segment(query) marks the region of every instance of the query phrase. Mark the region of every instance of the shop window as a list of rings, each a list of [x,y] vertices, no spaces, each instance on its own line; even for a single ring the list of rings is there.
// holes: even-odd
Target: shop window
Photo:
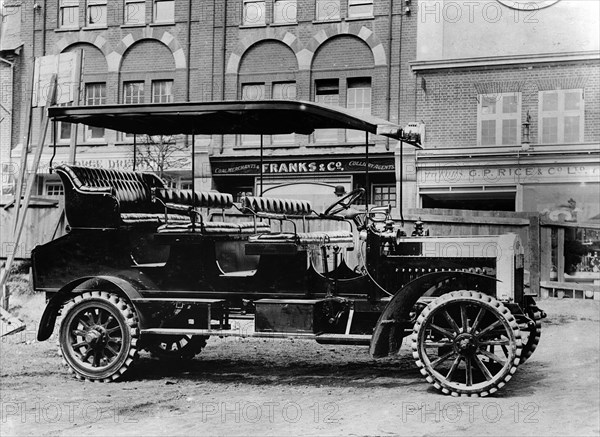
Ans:
[[[292,24],[297,22],[297,4],[296,0],[275,0],[273,6],[273,23],[280,24]]]
[[[102,105],[106,103],[106,83],[89,83],[85,85],[85,101],[88,106]],[[105,129],[103,128],[89,126],[85,126],[84,135],[85,142],[93,142],[104,141],[105,133]]]
[[[174,0],[154,0],[154,23],[174,23]]]
[[[60,0],[59,7],[59,28],[77,28],[79,25],[79,0]]]
[[[373,0],[348,0],[348,17],[350,18],[369,17],[373,17]]]
[[[372,203],[378,206],[384,206],[391,205],[392,208],[396,207],[396,184],[392,185],[373,185],[372,190]]]
[[[338,20],[341,18],[340,9],[340,0],[316,0],[316,6],[315,17],[317,21],[325,21]]]
[[[521,93],[504,93],[502,94],[489,94],[479,95],[478,114],[478,144],[483,146],[506,145],[514,145],[520,143],[521,129]]]
[[[243,25],[251,26],[262,25],[266,24],[266,10],[265,1],[243,0]]]
[[[281,82],[279,83],[272,83],[272,99],[289,100],[296,100],[296,82]],[[272,135],[271,139],[273,144],[278,144],[293,143],[295,138],[294,134],[283,134],[279,135]]]
[[[540,143],[547,144],[583,142],[584,114],[584,107],[583,90],[579,89],[569,89],[563,90],[541,91],[539,95],[540,131]]]
[[[101,27],[107,25],[107,0],[87,0],[86,21],[86,26],[92,27],[97,26]]]
[[[193,182],[190,180],[180,181],[180,189],[185,190],[193,190]]]
[[[347,83],[347,108],[359,115],[371,115],[371,78],[350,78]],[[346,140],[349,142],[365,142],[365,132],[354,130],[346,130]]]
[[[61,182],[47,182],[45,185],[45,195],[50,196],[60,196],[64,195],[64,188]]]
[[[242,100],[265,100],[265,83],[251,83],[249,84],[242,84]],[[253,146],[260,145],[260,135],[241,135],[241,141],[242,145],[249,146]]]
[[[145,24],[146,20],[146,13],[145,0],[125,0],[124,23],[130,25]]]
[[[315,100],[318,103],[330,106],[334,106],[336,107],[340,106],[340,98],[339,79],[323,79],[316,81]],[[314,134],[316,142],[337,142],[338,138],[338,129],[317,129]]]
[[[173,101],[173,80],[156,80],[152,82],[152,103],[169,103]]]

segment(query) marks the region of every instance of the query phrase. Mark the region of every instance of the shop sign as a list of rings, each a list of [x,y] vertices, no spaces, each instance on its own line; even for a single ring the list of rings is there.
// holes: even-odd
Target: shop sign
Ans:
[[[270,161],[262,164],[262,168],[263,174],[305,174],[328,173],[355,173],[364,172],[366,168],[366,160],[361,158],[344,158],[330,160],[324,159],[284,161]],[[213,175],[258,175],[260,172],[260,164],[256,162],[243,163],[237,162],[226,162],[212,161],[211,164]],[[394,172],[395,167],[394,158],[375,158],[369,161],[369,171],[374,172]]]
[[[600,180],[600,167],[589,165],[579,165],[549,166],[547,167],[537,166],[474,168],[445,168],[441,165],[437,168],[429,168],[422,169],[419,173],[419,182],[424,185],[428,184],[451,183],[471,183],[475,182],[494,183],[500,182],[507,183],[516,183],[550,181],[554,179],[573,178],[582,178],[596,180]]]

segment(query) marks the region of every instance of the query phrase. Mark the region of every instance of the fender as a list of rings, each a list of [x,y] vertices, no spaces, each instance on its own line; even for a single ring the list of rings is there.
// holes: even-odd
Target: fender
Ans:
[[[110,284],[126,295],[131,300],[138,299],[142,297],[138,290],[129,282],[121,278],[110,276],[91,276],[89,277],[83,277],[73,281],[61,288],[51,299],[48,303],[41,318],[37,338],[38,341],[43,341],[48,339],[52,334],[58,313],[63,303],[75,295],[91,289],[95,289],[103,284]],[[75,289],[87,283],[90,283],[84,288],[74,292]]]
[[[378,319],[370,344],[370,354],[374,359],[397,353],[401,345],[405,329],[412,327],[409,314],[415,303],[429,289],[439,283],[454,278],[465,278],[476,279],[482,283],[492,285],[499,280],[492,277],[467,272],[448,271],[444,272],[434,272],[421,276],[407,284],[394,295]]]

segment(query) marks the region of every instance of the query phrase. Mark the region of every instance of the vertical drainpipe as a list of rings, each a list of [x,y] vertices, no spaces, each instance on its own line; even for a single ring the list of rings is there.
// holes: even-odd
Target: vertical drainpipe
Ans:
[[[388,15],[388,45],[387,56],[388,60],[387,73],[387,98],[386,119],[390,121],[391,113],[391,76],[392,68],[391,64],[393,33],[393,22],[392,24],[393,16],[393,10],[394,0],[390,0]],[[386,137],[386,150],[389,150],[390,146],[390,139]]]
[[[226,66],[227,38],[226,34],[227,30],[227,11],[228,7],[227,4],[227,0],[223,0],[223,19],[222,40],[223,44],[222,59],[221,85],[221,100],[225,100],[225,72]],[[224,151],[224,135],[221,135],[220,149],[219,152],[221,155]]]
[[[400,13],[399,35],[398,39],[399,43],[398,60],[399,67],[398,80],[398,119],[397,124],[400,124],[402,99],[402,92],[401,88],[402,84],[402,35],[404,13]],[[400,152],[399,161],[400,168],[399,171],[399,194],[398,205],[400,213],[402,225],[404,225],[403,208],[403,177],[404,179],[403,170],[403,157],[402,155],[403,151],[402,142],[399,142],[399,154]]]
[[[47,9],[46,0],[44,0],[43,7],[43,15],[42,20],[43,18],[42,29],[42,56],[46,56],[46,29]]]
[[[190,102],[190,85],[191,81],[190,78],[191,70],[190,72],[191,67],[190,63],[191,59],[191,24],[192,4],[192,0],[188,0],[188,6],[187,29],[187,61],[186,78],[186,102]]]

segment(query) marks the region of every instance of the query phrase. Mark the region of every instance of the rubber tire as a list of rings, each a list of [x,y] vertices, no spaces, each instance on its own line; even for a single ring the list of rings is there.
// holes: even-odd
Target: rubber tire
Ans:
[[[523,350],[521,356],[521,365],[525,362],[532,356],[538,345],[540,341],[541,335],[541,331],[542,325],[541,320],[535,320],[535,327],[533,333],[525,331],[521,331],[523,345]]]
[[[500,302],[494,298],[480,292],[464,290],[460,290],[443,295],[431,302],[420,314],[414,326],[411,338],[413,355],[420,372],[430,384],[445,394],[457,396],[484,397],[494,393],[503,387],[512,377],[520,363],[522,348],[521,336],[517,321],[507,308]],[[466,389],[454,386],[444,379],[439,377],[430,369],[421,355],[420,340],[425,333],[420,330],[432,313],[440,307],[455,301],[465,301],[476,302],[485,306],[487,311],[491,310],[503,317],[512,330],[514,339],[514,357],[498,379],[482,389]]]
[[[144,347],[153,357],[164,360],[190,360],[200,353],[206,345],[207,337],[201,336],[159,336],[159,338],[152,338],[145,340],[145,346]],[[177,341],[180,346],[178,350],[168,350],[163,347],[165,340],[169,340],[173,342]],[[187,342],[181,346],[181,341],[185,339]]]
[[[66,366],[77,378],[97,382],[109,382],[119,380],[132,367],[138,357],[138,346],[139,335],[138,319],[132,306],[123,298],[115,294],[102,291],[90,291],[76,296],[64,304],[61,311],[61,319],[58,336],[60,353]],[[118,353],[118,357],[109,365],[98,371],[92,371],[89,366],[84,365],[69,346],[69,324],[80,311],[94,307],[103,309],[112,315],[118,323],[122,337],[122,346]]]

